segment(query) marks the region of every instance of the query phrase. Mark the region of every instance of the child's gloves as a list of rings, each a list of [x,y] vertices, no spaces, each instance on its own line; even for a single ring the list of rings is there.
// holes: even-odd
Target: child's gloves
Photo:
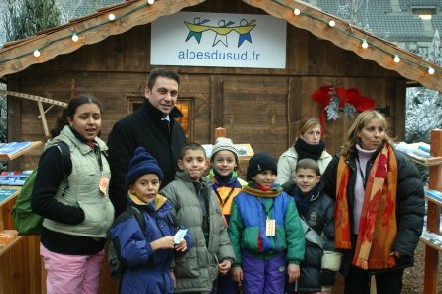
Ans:
[[[332,271],[324,269],[322,269],[320,273],[320,284],[323,286],[332,286],[335,282],[335,275],[336,273]]]

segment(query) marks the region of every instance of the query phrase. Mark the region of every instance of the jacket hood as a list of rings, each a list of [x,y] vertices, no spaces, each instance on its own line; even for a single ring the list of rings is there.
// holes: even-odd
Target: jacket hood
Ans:
[[[172,205],[168,199],[164,196],[158,193],[150,203],[145,203],[139,200],[137,196],[132,193],[132,192],[128,191],[128,202],[142,210],[153,211],[157,211],[161,208],[168,208],[169,204],[171,207]]]

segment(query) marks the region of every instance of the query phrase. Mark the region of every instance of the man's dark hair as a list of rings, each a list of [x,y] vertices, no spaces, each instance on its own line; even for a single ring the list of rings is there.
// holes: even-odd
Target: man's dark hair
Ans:
[[[163,77],[175,80],[178,84],[179,86],[180,82],[180,78],[179,75],[176,71],[168,69],[160,68],[154,68],[150,73],[147,78],[147,85],[148,89],[152,89],[155,82],[158,77]]]

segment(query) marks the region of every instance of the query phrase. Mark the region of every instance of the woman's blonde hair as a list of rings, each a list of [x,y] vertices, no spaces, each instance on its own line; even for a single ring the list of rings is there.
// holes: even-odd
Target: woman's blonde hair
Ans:
[[[373,119],[379,119],[380,122],[385,131],[385,135],[382,141],[393,147],[393,143],[392,139],[388,136],[386,132],[388,123],[384,116],[379,112],[375,110],[369,110],[363,112],[358,115],[352,125],[349,129],[347,133],[347,141],[342,148],[341,155],[348,157],[355,149],[356,144],[360,141],[357,133],[363,129],[365,125],[369,123]]]
[[[299,137],[315,127],[318,126],[321,128],[321,133],[322,131],[322,130],[320,122],[318,118],[309,118],[302,122],[299,132],[298,137]],[[322,137],[322,134],[321,135]]]

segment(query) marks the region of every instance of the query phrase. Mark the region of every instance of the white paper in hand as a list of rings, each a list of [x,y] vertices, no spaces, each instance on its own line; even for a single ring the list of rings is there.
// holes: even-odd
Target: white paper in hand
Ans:
[[[174,239],[174,243],[177,244],[178,244],[183,240],[185,235],[186,235],[188,230],[186,229],[181,229],[175,234]]]

